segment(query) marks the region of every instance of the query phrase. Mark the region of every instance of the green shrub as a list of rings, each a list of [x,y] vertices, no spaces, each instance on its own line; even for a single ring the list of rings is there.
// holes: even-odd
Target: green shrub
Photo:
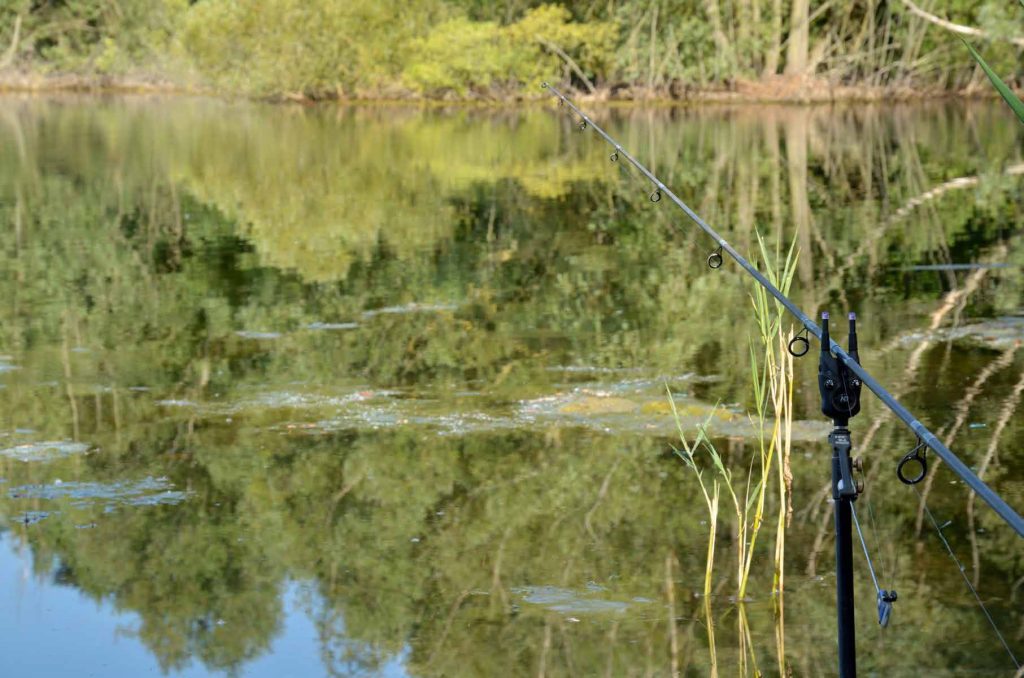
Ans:
[[[395,81],[407,56],[411,42],[445,14],[442,0],[428,0],[410,3],[392,0],[203,0],[190,9],[184,33],[184,44],[200,71],[216,83],[233,90],[262,95],[295,92],[317,97],[359,93],[382,88]]]
[[[0,4],[0,65],[37,67],[46,70],[115,73],[144,69],[168,70],[175,39],[188,7],[188,0],[65,0],[61,2],[35,2],[31,0],[3,0]],[[15,42],[15,25],[18,29]]]
[[[605,78],[608,65],[606,58],[614,52],[617,30],[613,24],[604,22],[572,23],[569,11],[562,6],[544,5],[529,11],[517,22],[503,27],[492,21],[474,22],[464,18],[453,19],[435,27],[429,35],[414,42],[411,50],[415,57],[405,68],[404,81],[418,92],[435,95],[450,91],[464,97],[471,91],[498,88],[508,90],[534,90],[542,81],[565,69],[565,61],[557,52],[562,52],[575,62],[589,79]]]

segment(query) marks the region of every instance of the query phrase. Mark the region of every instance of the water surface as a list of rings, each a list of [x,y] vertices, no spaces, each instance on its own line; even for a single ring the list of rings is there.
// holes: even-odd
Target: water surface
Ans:
[[[707,516],[695,477],[671,451],[675,429],[665,391],[671,389],[686,430],[706,420],[730,467],[742,480],[755,452],[748,342],[755,336],[747,279],[731,265],[708,271],[709,241],[620,164],[608,163],[608,148],[555,109],[300,108],[186,99],[8,98],[0,101],[0,599],[0,663],[5,675],[585,675],[830,674],[835,663],[830,507],[824,499],[828,462],[811,358],[798,362],[793,514],[786,543],[784,617],[771,590],[776,498],[757,546],[749,602],[735,603],[735,519],[722,508],[714,597],[702,599]],[[864,363],[1015,507],[1024,509],[1024,421],[1016,414],[1024,387],[1021,129],[994,103],[880,108],[611,109],[595,115],[742,251],[756,256],[756,234],[800,251],[793,296],[809,313],[858,311]],[[852,430],[867,460],[868,491],[859,504],[883,585],[900,591],[890,629],[874,624],[874,593],[860,554],[856,559],[860,666],[879,675],[1012,674],[1012,666],[919,509],[918,495],[897,482],[893,465],[915,442],[870,398]],[[1024,553],[1019,540],[940,466],[920,489],[1015,652],[1024,656]]]

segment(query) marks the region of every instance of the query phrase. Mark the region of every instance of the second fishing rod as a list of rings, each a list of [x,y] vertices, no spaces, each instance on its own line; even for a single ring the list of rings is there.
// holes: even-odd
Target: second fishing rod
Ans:
[[[945,445],[866,370],[858,360],[827,335],[823,335],[822,329],[791,300],[670,189],[652,172],[562,93],[547,82],[543,86],[580,117],[580,129],[592,128],[614,148],[609,159],[616,161],[623,159],[639,171],[652,185],[651,202],[659,202],[666,197],[685,213],[687,217],[717,243],[717,248],[707,259],[712,268],[721,267],[724,253],[738,264],[799,321],[803,328],[802,334],[809,333],[822,342],[822,350],[834,356],[838,365],[861,385],[865,386],[917,436],[919,444],[915,451],[923,446],[932,449],[966,485],[987,503],[1020,537],[1024,538],[1024,519],[983,481],[952,451]],[[919,455],[915,458],[924,470],[924,457]],[[900,464],[900,479],[905,481]],[[807,341],[798,335],[797,339]]]

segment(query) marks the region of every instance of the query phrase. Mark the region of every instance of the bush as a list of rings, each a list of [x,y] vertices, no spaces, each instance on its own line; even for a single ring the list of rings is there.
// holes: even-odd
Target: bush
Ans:
[[[102,0],[66,0],[62,2],[35,2],[31,0],[4,0],[0,5],[0,65],[39,66],[52,70],[116,73],[149,68],[166,70],[168,58],[188,6],[188,0],[119,0],[115,4]],[[18,25],[18,41],[14,41],[15,25]]]
[[[434,28],[429,35],[414,42],[411,50],[415,57],[404,70],[404,80],[412,88],[422,93],[434,95],[450,92],[465,96],[471,91],[502,89],[535,89],[545,79],[550,78],[566,66],[555,50],[560,50],[576,62],[589,79],[600,79],[606,75],[607,63],[604,57],[613,53],[617,34],[615,26],[605,22],[571,23],[570,13],[564,7],[545,5],[526,13],[520,21],[507,26],[500,26],[494,22],[472,22],[464,18],[448,21]]]
[[[442,0],[428,0],[410,3],[393,0],[202,0],[190,10],[184,34],[184,43],[199,69],[216,83],[234,90],[261,95],[295,92],[314,97],[337,96],[381,89],[396,79],[407,56],[410,43],[445,13]]]

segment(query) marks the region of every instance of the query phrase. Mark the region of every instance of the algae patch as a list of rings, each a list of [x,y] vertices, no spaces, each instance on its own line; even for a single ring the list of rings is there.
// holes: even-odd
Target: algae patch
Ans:
[[[563,614],[583,615],[590,614],[617,614],[625,612],[633,603],[640,604],[644,599],[636,599],[630,602],[611,599],[597,595],[605,590],[597,586],[588,586],[587,590],[579,590],[550,586],[524,586],[511,589],[513,593],[520,597],[524,603]]]
[[[0,450],[0,456],[24,462],[47,462],[78,454],[85,454],[91,447],[86,443],[67,441],[44,441],[40,442],[25,443],[6,448]]]
[[[42,507],[21,514],[23,521],[27,524],[38,522],[50,516],[59,514],[63,510],[85,510],[99,508],[106,514],[120,507],[175,505],[185,501],[189,495],[187,491],[176,490],[169,480],[163,477],[148,477],[137,481],[119,481],[107,483],[67,481],[57,479],[49,483],[29,484],[8,488],[7,498],[14,501],[23,500],[43,503]]]

